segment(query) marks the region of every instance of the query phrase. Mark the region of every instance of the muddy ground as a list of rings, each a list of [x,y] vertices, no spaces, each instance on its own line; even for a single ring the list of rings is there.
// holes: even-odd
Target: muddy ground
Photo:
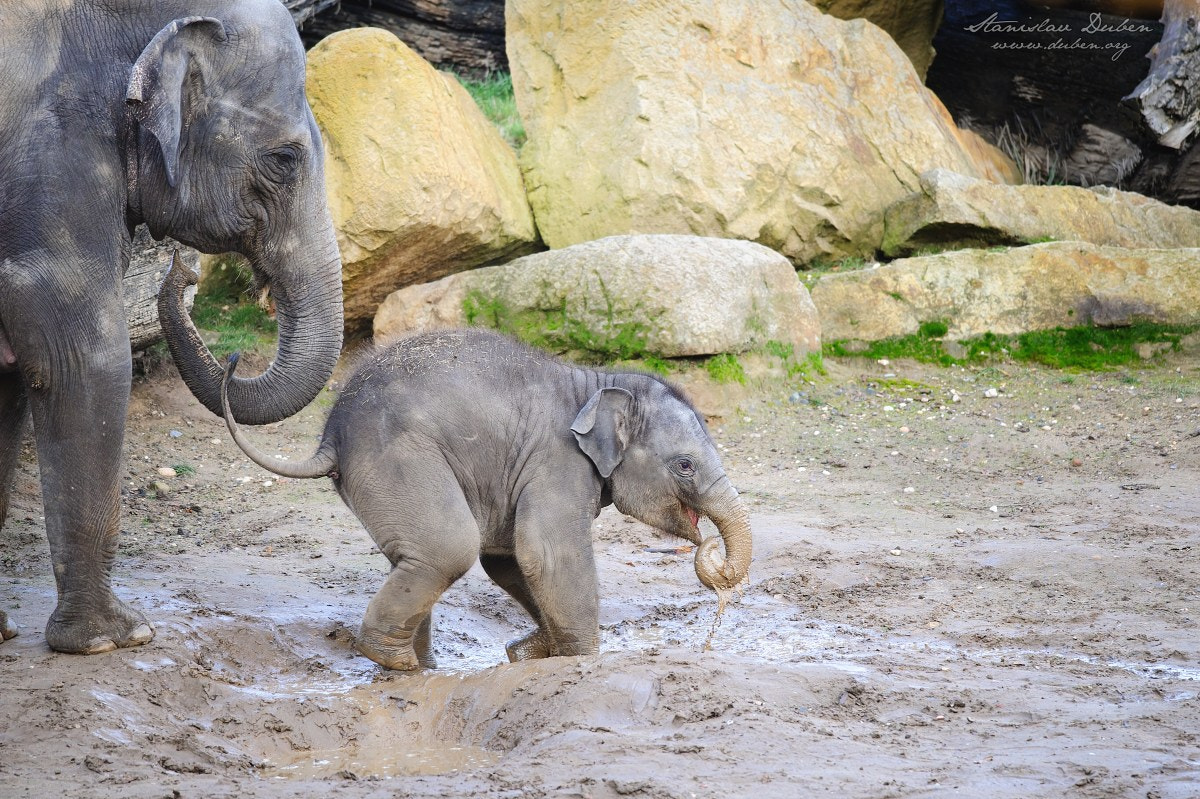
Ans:
[[[0,646],[0,796],[6,797],[756,797],[1196,797],[1200,791],[1200,353],[1196,347],[1147,368],[1081,376],[1014,365],[977,370],[846,360],[813,384],[764,379],[738,390],[684,376],[707,411],[731,475],[751,506],[756,548],[750,591],[724,615],[710,652],[701,651],[716,609],[677,544],[608,508],[594,527],[601,582],[601,655],[508,665],[502,644],[530,627],[517,607],[477,569],[450,590],[437,610],[436,672],[385,673],[352,650],[357,623],[387,564],[326,481],[282,481],[252,466],[167,367],[136,383],[129,421],[122,543],[115,578],[119,593],[145,610],[158,632],[147,646],[89,658],[51,654],[41,631],[55,601],[32,451],[25,452],[12,516],[0,535],[0,604],[14,613],[22,634]],[[260,444],[297,457],[311,450],[330,400],[324,396],[297,418],[251,432]],[[187,466],[174,478],[156,470]]]

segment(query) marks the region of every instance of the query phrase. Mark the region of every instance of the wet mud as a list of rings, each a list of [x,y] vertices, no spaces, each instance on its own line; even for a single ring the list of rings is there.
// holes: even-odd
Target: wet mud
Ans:
[[[250,465],[172,374],[161,374],[136,385],[129,424],[118,592],[148,613],[158,633],[149,645],[88,658],[51,654],[41,632],[55,600],[32,451],[24,453],[11,519],[0,533],[0,601],[19,625],[21,635],[0,645],[0,797],[671,797],[794,796],[1195,797],[1200,790],[1200,356],[1192,351],[1146,370],[1075,376],[1020,367],[980,371],[931,369],[913,364],[834,363],[817,385],[795,386],[768,377],[737,391],[683,376],[707,411],[730,473],[749,505],[756,538],[750,586],[713,627],[718,601],[696,581],[690,548],[606,508],[593,532],[601,586],[601,655],[508,664],[503,643],[528,631],[531,622],[477,567],[448,591],[435,613],[436,671],[384,672],[352,648],[358,621],[385,574],[386,561],[325,481],[283,481]],[[249,431],[259,444],[296,459],[312,451],[328,398],[288,422]]]

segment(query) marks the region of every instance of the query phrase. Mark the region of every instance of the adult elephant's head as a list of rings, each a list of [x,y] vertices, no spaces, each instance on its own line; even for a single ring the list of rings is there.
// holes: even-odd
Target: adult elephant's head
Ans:
[[[269,287],[277,309],[279,344],[277,357],[265,374],[235,381],[228,394],[235,418],[252,425],[273,422],[297,412],[315,397],[331,373],[340,352],[342,332],[341,264],[325,194],[322,141],[304,92],[305,55],[290,15],[278,0],[240,0],[223,4],[221,17],[184,16],[167,22],[136,57],[127,88],[130,220],[144,220],[156,238],[168,235],[205,253],[238,252],[248,257],[259,289]],[[222,370],[201,340],[182,304],[185,281],[174,268],[159,296],[159,310],[165,336],[184,381],[204,405],[220,416]]]

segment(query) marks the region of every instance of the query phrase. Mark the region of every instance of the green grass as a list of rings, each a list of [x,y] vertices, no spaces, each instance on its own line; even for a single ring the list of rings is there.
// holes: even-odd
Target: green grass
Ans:
[[[1122,327],[1105,328],[1089,326],[1036,331],[1013,335],[999,335],[988,333],[959,342],[965,353],[958,358],[947,353],[940,340],[946,333],[945,322],[926,322],[917,334],[873,342],[864,350],[852,353],[842,341],[827,342],[822,349],[826,357],[898,358],[905,358],[947,366],[958,364],[981,364],[995,359],[1038,364],[1062,370],[1099,371],[1149,363],[1137,352],[1138,344],[1165,344],[1163,351],[1178,351],[1182,338],[1200,329],[1200,325],[1181,326],[1140,323]]]
[[[193,321],[198,328],[218,334],[217,342],[209,347],[214,357],[221,359],[233,352],[268,351],[276,344],[277,324],[253,298],[252,279],[249,270],[238,265],[236,260],[217,265],[218,279],[206,280],[197,294],[191,313]]]
[[[560,308],[549,310],[513,310],[500,300],[472,290],[463,301],[464,314],[468,325],[487,327],[507,334],[538,348],[567,355],[573,359],[591,363],[610,364],[622,361],[642,360],[652,370],[659,371],[666,363],[646,351],[645,325],[634,321],[620,321],[611,298],[606,296],[605,318],[599,325],[590,325],[571,315],[564,301]]]
[[[1018,346],[1012,350],[1014,359],[1037,362],[1060,369],[1101,370],[1145,362],[1136,349],[1138,344],[1168,343],[1167,351],[1178,351],[1182,338],[1200,328],[1200,326],[1170,326],[1140,323],[1128,327],[1112,328],[1082,327],[1029,332],[1017,337]]]
[[[838,259],[831,259],[824,257],[815,258],[807,264],[807,268],[799,271],[798,276],[807,288],[811,290],[824,274],[857,271],[873,266],[873,262],[861,256],[849,256]]]
[[[731,353],[722,353],[711,357],[705,361],[705,369],[711,378],[720,383],[733,383],[746,384],[746,375],[744,369],[737,357]]]
[[[517,111],[510,73],[496,72],[479,79],[460,76],[455,76],[473,98],[486,117],[497,127],[504,138],[514,149],[519,150],[526,140],[526,135],[523,123]]]
[[[219,338],[209,348],[215,358],[221,359],[233,352],[244,352],[269,349],[275,345],[277,337],[277,324],[263,309],[254,302],[247,299],[232,302],[225,298],[197,295],[192,311],[192,318],[198,328],[216,333]]]
[[[796,358],[794,345],[773,340],[768,340],[762,348],[765,354],[779,359],[788,379],[799,377],[808,380],[814,376],[827,374],[820,352],[809,352],[802,361]]]

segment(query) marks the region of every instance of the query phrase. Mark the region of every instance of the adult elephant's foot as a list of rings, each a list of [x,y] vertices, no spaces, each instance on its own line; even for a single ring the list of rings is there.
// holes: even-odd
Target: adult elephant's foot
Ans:
[[[19,633],[16,626],[4,611],[0,610],[0,642],[13,638]]]
[[[112,597],[100,609],[81,601],[60,600],[46,627],[46,641],[52,650],[69,654],[99,654],[121,648],[141,645],[153,639],[154,631],[143,615],[131,606]]]
[[[554,653],[553,643],[549,634],[539,628],[523,637],[509,642],[505,648],[510,662],[551,657]]]
[[[409,671],[418,669],[422,666],[413,647],[411,638],[399,638],[363,629],[355,642],[355,647],[358,652],[385,668],[393,670]]]

